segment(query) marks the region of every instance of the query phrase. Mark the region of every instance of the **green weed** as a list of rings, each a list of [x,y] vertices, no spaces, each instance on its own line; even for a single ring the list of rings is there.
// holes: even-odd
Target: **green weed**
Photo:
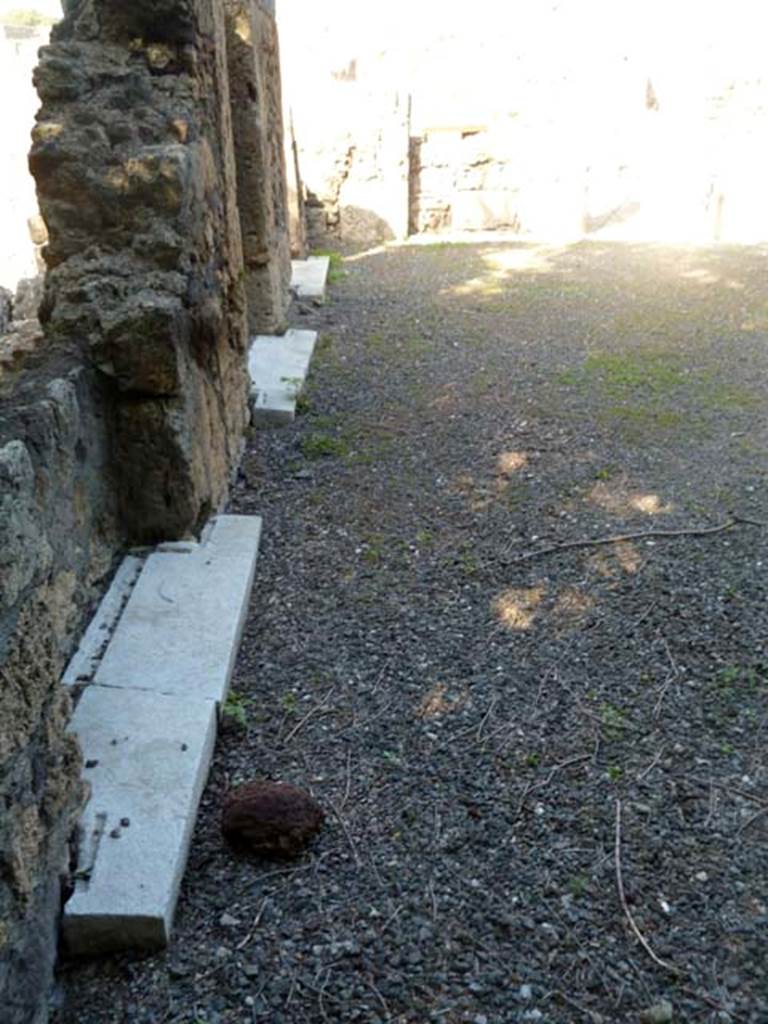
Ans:
[[[332,250],[319,250],[312,253],[311,255],[321,257],[326,255],[329,259],[329,268],[327,280],[329,284],[334,284],[348,275],[344,268],[344,257],[338,251]]]
[[[305,393],[303,392],[297,395],[295,406],[297,415],[305,415],[311,411],[314,404],[311,398]]]
[[[589,879],[583,875],[576,875],[571,878],[568,883],[568,887],[571,893],[575,897],[579,897],[584,895],[587,893],[589,886]]]
[[[296,714],[298,707],[298,701],[296,695],[289,691],[282,695],[280,702],[283,709],[286,714],[291,715]]]
[[[314,460],[331,457],[345,457],[349,451],[347,442],[343,439],[319,433],[311,433],[301,440],[301,448],[304,455],[307,459]]]
[[[628,723],[625,715],[620,709],[608,702],[605,702],[600,705],[599,712],[600,720],[603,727],[608,738],[614,740],[620,739],[624,735]]]
[[[248,709],[252,702],[251,699],[243,696],[234,691],[230,691],[229,695],[221,707],[220,712],[223,717],[228,719],[244,729],[247,727],[248,717]]]

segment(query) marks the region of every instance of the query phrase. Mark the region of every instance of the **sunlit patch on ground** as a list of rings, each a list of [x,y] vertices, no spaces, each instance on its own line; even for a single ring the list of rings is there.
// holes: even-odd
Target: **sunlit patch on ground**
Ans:
[[[449,693],[447,688],[444,684],[438,683],[433,686],[417,705],[416,716],[423,719],[438,717],[454,712],[462,707],[466,703],[467,697],[465,693],[457,694]]]
[[[723,277],[710,270],[703,268],[696,268],[682,272],[679,277],[704,286],[712,286],[719,285],[730,290],[740,291],[744,291],[746,287],[744,283],[731,278]]]
[[[527,453],[518,451],[505,451],[500,453],[497,459],[497,472],[501,475],[506,476],[510,476],[524,468],[528,465],[529,458]]]
[[[495,473],[491,478],[478,478],[470,473],[461,473],[454,478],[451,484],[452,491],[465,497],[471,510],[476,513],[485,510],[495,503],[501,501],[515,505],[525,485],[514,485],[511,479],[528,466],[530,457],[527,452],[509,450],[500,452],[496,459]]]
[[[554,269],[553,258],[564,251],[562,247],[556,246],[539,245],[527,247],[502,249],[497,251],[483,254],[483,259],[493,274],[502,277],[512,273],[523,271],[527,273],[548,273]]]
[[[472,474],[460,474],[453,482],[452,489],[466,498],[470,509],[474,512],[481,512],[485,510],[496,501],[503,498],[507,493],[510,485],[508,480],[503,476],[499,476],[490,481],[484,482],[476,481]]]
[[[634,575],[641,568],[643,560],[635,543],[628,541],[621,541],[604,548],[596,550],[589,560],[591,570],[605,579],[614,579],[622,574]]]
[[[555,269],[553,261],[554,257],[566,251],[561,247],[549,245],[531,245],[529,246],[515,246],[482,254],[482,259],[488,269],[482,276],[477,276],[446,290],[456,296],[490,296],[502,294],[514,274],[539,275],[549,274]]]
[[[459,396],[456,385],[452,384],[448,384],[440,393],[428,403],[429,407],[438,409],[445,410],[455,405]]]
[[[495,599],[492,606],[494,614],[501,625],[515,631],[526,631],[530,629],[547,591],[546,585],[540,584],[531,588],[511,588],[506,590]]]
[[[589,494],[589,501],[610,514],[617,515],[626,515],[635,512],[641,512],[650,516],[664,514],[669,514],[675,510],[673,504],[664,502],[657,493],[637,491],[628,488],[626,480],[623,478],[618,480],[600,481],[593,486]]]
[[[580,587],[573,586],[564,588],[557,596],[552,613],[556,624],[562,628],[575,628],[579,626],[593,608],[595,603],[594,598]]]

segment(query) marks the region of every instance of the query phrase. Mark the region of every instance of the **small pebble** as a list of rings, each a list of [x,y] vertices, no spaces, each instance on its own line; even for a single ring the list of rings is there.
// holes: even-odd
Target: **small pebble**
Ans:
[[[673,1007],[668,1001],[664,1000],[642,1012],[640,1016],[641,1024],[670,1024],[673,1020]]]
[[[239,920],[234,917],[228,913],[223,913],[219,920],[220,926],[225,927],[233,927],[239,925]]]
[[[179,979],[184,977],[190,974],[192,970],[191,966],[185,963],[179,962],[173,962],[168,965],[168,972],[171,977]]]

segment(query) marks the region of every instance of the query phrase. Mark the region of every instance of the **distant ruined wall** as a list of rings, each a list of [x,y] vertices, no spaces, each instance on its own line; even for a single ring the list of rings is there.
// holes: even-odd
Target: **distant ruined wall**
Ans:
[[[298,145],[295,134],[292,115],[289,109],[287,118],[285,144],[285,157],[287,181],[288,222],[291,257],[295,259],[304,260],[308,254],[305,190],[301,170]]]
[[[461,6],[444,5],[438,20],[428,6],[395,0],[373,20],[359,4],[341,22],[329,4],[282,13],[286,96],[296,121],[300,164],[307,195],[307,227],[312,246],[337,247],[398,237],[404,215],[411,234],[506,231],[524,238],[562,240],[590,237],[709,243],[717,241],[753,243],[768,239],[768,208],[763,200],[768,154],[764,141],[768,91],[758,6],[748,3],[699,5],[694,17],[686,5],[640,4],[610,5],[601,0],[555,5],[526,0],[512,6],[477,0],[470,20]],[[391,129],[386,100],[395,93],[410,99],[409,140]],[[402,191],[402,167],[409,182],[407,198]]]
[[[10,292],[18,306],[17,319],[36,315],[34,294],[29,302],[24,301],[31,290],[24,285],[16,297],[19,282],[34,278],[44,269],[40,245],[46,240],[44,224],[39,217],[33,179],[29,175],[27,164],[30,131],[39,102],[31,79],[39,48],[48,41],[49,28],[30,28],[4,24],[0,13],[0,96],[5,97],[2,114],[3,143],[0,151],[0,287]]]
[[[311,249],[363,247],[405,237],[408,231],[409,173],[408,165],[409,121],[408,100],[394,92],[373,93],[351,81],[313,82],[311,94],[297,104],[295,120],[299,167],[305,193],[306,240]]]
[[[8,318],[11,305],[0,292],[0,808],[0,1018],[4,1024],[45,1022],[60,908],[70,866],[68,842],[85,795],[77,743],[65,733],[72,708],[59,680],[66,662],[125,546],[193,535],[225,499],[247,427],[247,322],[276,324],[288,304],[288,241],[276,37],[268,0],[239,4],[259,40],[242,75],[262,89],[252,119],[262,118],[255,136],[250,118],[238,118],[233,134],[232,59],[223,3],[207,0],[68,0],[66,18],[56,27],[34,75],[42,104],[34,130],[30,163],[49,236],[40,320]],[[264,218],[262,288],[250,288],[241,238],[256,207]],[[238,168],[255,138],[264,143],[275,133],[247,180],[248,197],[238,196]]]

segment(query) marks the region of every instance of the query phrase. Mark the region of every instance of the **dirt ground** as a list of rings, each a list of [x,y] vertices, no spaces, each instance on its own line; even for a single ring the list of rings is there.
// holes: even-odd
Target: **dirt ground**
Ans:
[[[295,309],[295,323],[321,331],[317,354],[295,426],[254,435],[244,460],[231,511],[264,515],[265,533],[248,623],[193,846],[170,949],[153,957],[120,956],[87,965],[63,963],[55,999],[57,1023],[389,1022],[459,1024],[768,1021],[768,770],[765,757],[768,704],[768,250],[758,248],[682,249],[586,242],[564,248],[520,244],[408,246],[335,261],[329,304]],[[229,785],[257,776],[286,780],[310,789],[327,811],[326,826],[308,853],[295,864],[258,863],[232,855],[219,836],[220,806]]]

